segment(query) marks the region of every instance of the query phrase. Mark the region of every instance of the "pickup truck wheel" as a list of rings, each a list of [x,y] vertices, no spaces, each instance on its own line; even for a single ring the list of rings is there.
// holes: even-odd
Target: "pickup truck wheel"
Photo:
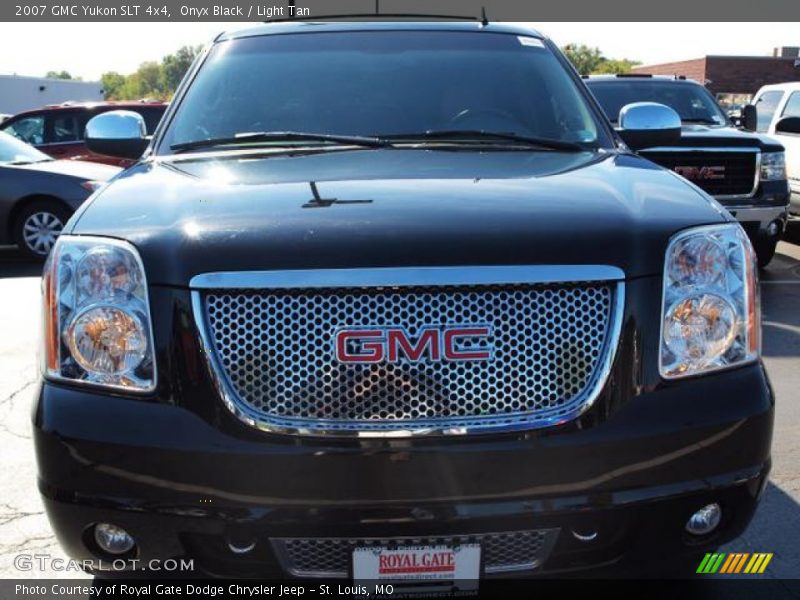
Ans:
[[[773,258],[775,254],[778,241],[777,239],[773,240],[765,240],[757,242],[754,247],[758,262],[759,269],[764,269],[770,262]]]
[[[24,207],[16,219],[13,230],[14,238],[19,249],[28,257],[40,260],[45,259],[72,213],[66,207],[53,200],[44,200],[31,203]]]

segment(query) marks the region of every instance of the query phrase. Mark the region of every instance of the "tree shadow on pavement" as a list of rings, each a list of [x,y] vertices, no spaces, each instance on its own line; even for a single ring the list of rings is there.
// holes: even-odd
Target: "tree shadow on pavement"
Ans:
[[[41,276],[43,265],[41,261],[32,260],[26,257],[14,247],[0,247],[0,278],[38,277]]]
[[[774,483],[769,483],[755,515],[748,528],[742,536],[719,549],[723,552],[774,553],[773,557],[763,575],[748,576],[772,579],[800,579],[800,512],[800,505],[786,492]]]
[[[790,247],[782,249],[779,245],[779,250],[772,262],[760,273],[763,335],[763,356],[768,357],[800,357],[800,283],[800,259],[794,257],[800,255]],[[789,255],[787,251],[792,252],[794,256]]]

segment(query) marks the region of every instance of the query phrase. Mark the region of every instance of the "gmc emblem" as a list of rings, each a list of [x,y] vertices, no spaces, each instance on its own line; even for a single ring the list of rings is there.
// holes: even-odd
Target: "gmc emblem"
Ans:
[[[492,350],[487,341],[492,331],[490,326],[480,325],[456,326],[443,325],[426,327],[413,340],[402,327],[374,327],[343,329],[336,331],[334,339],[334,354],[337,362],[349,364],[368,363],[395,363],[405,360],[413,362],[430,361],[477,361],[492,360]],[[479,344],[465,344],[466,339],[481,340]]]
[[[695,181],[704,180],[717,180],[725,178],[725,166],[705,166],[701,167],[693,166],[675,166],[674,171],[687,179]]]

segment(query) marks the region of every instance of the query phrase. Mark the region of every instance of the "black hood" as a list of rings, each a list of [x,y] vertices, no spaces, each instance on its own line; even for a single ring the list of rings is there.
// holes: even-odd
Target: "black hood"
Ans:
[[[545,152],[489,152],[398,149],[334,151],[304,155],[177,157],[140,164],[122,175],[71,221],[73,233],[103,235],[127,239],[140,249],[150,283],[187,286],[192,276],[205,272],[391,266],[557,264],[602,264],[620,267],[629,278],[661,272],[667,239],[677,230],[697,224],[721,222],[728,218],[719,205],[680,178],[643,159],[631,155]]]
[[[742,147],[759,148],[765,151],[782,151],[783,147],[779,142],[767,136],[729,126],[719,126],[699,124],[684,124],[682,128],[681,139],[677,146],[694,147]]]
[[[41,174],[49,174],[69,176],[77,179],[86,180],[106,181],[110,179],[120,172],[120,168],[107,165],[90,162],[74,160],[42,160],[44,161],[19,165],[17,168]]]

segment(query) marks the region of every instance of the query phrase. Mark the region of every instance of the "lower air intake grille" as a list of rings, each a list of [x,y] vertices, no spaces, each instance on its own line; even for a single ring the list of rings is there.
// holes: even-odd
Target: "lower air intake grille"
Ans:
[[[514,571],[527,571],[535,569],[547,559],[558,537],[558,529],[537,530],[452,536],[436,536],[417,538],[384,539],[372,538],[277,538],[271,540],[276,554],[284,569],[292,575],[302,577],[349,577],[353,551],[355,548],[375,546],[394,547],[428,545],[455,545],[471,543],[480,544],[486,574]]]

